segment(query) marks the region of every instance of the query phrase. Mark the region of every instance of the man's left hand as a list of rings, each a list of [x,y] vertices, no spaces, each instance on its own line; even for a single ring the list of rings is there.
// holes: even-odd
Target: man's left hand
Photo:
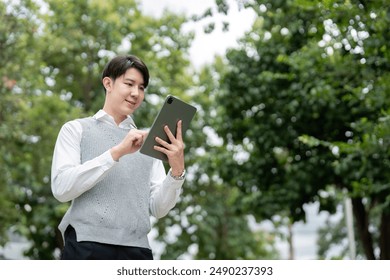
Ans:
[[[170,143],[169,143],[158,137],[154,140],[162,146],[154,145],[154,149],[163,153],[168,157],[168,162],[171,168],[171,172],[173,176],[180,176],[185,169],[184,158],[184,144],[182,134],[182,121],[180,120],[177,124],[177,129],[176,138],[167,126],[164,127],[164,131],[165,131],[169,139]]]

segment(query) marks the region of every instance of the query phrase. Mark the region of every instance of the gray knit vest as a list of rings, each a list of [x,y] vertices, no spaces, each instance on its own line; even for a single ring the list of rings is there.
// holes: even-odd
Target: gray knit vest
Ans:
[[[78,241],[91,241],[116,245],[133,246],[149,248],[147,235],[151,228],[149,212],[150,182],[153,159],[137,152],[132,154],[123,156],[113,168],[109,170],[107,175],[91,189],[73,200],[59,227],[63,234],[69,224],[75,228]],[[81,143],[81,164],[100,155],[121,142],[129,130],[120,128],[100,121],[91,117],[77,120],[81,123],[83,129]]]

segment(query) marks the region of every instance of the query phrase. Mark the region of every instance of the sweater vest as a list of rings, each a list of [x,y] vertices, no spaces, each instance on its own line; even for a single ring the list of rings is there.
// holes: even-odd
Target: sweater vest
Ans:
[[[77,241],[89,241],[117,245],[150,248],[147,236],[151,228],[149,211],[150,181],[153,163],[153,159],[137,152],[121,157],[118,163],[112,167],[104,177],[92,188],[73,200],[59,227],[63,233],[69,224],[75,228],[77,236]],[[111,125],[90,117],[78,120],[82,126],[82,136],[80,145],[81,155],[81,164],[100,155],[121,142],[130,130]]]

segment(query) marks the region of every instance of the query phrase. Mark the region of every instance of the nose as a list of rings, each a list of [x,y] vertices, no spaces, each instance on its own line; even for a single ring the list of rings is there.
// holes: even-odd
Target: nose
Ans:
[[[138,96],[139,94],[139,90],[141,89],[137,88],[139,87],[135,85],[135,86],[132,87],[131,91],[131,95],[134,96]]]

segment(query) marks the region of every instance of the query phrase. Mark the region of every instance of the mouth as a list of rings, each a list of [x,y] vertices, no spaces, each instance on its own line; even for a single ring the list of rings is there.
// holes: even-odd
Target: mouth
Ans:
[[[125,99],[126,102],[130,105],[135,106],[136,104],[136,102],[134,101],[129,100]]]

